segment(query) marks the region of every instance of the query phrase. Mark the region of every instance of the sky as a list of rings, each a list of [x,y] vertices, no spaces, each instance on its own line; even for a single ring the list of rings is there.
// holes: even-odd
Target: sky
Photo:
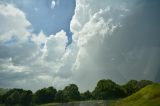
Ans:
[[[80,91],[93,90],[97,82],[101,79],[111,79],[119,84],[123,84],[132,79],[139,80],[146,79],[151,80],[156,82],[160,82],[160,55],[159,57],[160,51],[160,0],[133,0],[131,1],[125,0],[53,0],[0,0],[0,88],[18,88],[29,89],[33,91],[44,87],[53,86],[58,89],[63,89],[67,84],[74,83],[78,85]]]

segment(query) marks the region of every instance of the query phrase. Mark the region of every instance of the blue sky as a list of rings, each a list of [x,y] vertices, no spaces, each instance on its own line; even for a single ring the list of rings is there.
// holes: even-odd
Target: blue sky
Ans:
[[[14,4],[21,10],[26,14],[26,17],[32,25],[33,29],[33,32],[38,34],[41,30],[42,31],[48,36],[52,34],[55,34],[61,30],[64,30],[67,34],[70,43],[72,39],[72,34],[70,30],[70,22],[74,14],[74,10],[76,5],[75,0],[8,0],[8,2]]]

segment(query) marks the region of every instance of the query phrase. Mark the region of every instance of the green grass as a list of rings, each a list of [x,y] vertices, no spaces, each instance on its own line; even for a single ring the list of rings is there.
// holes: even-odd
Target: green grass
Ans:
[[[153,85],[149,85],[142,89],[136,93],[128,97],[123,99],[116,102],[115,102],[113,106],[160,106],[160,84],[151,84]]]

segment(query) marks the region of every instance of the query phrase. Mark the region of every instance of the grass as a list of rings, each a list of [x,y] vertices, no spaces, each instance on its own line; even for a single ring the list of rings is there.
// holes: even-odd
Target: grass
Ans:
[[[116,102],[115,102],[113,106],[160,106],[160,84],[151,84],[153,85],[149,85],[142,89],[136,93],[128,97],[123,99]]]

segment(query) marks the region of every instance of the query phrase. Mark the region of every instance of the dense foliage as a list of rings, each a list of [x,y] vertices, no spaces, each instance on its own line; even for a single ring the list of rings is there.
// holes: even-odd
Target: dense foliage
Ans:
[[[55,97],[55,101],[58,102],[62,103],[66,101],[65,100],[63,90],[59,90],[56,95]]]
[[[56,89],[52,87],[47,87],[49,88],[44,88],[39,90],[36,92],[35,93],[33,96],[33,99],[34,103],[39,104],[53,102],[55,101],[55,98],[57,91]]]
[[[114,99],[124,97],[126,96],[125,91],[123,88],[111,80],[107,80],[103,79],[105,80],[100,80],[97,85],[94,91],[93,92],[94,97],[99,100]]]
[[[88,100],[96,100],[94,99],[100,100],[104,100],[122,98],[128,96],[138,91],[144,87],[154,82],[147,80],[135,81],[137,80],[130,80],[129,82],[122,86],[117,84],[111,80],[107,80],[103,79],[98,82],[97,85],[93,91],[91,93],[88,89],[86,92],[80,93],[77,85],[73,84],[71,84],[67,86],[62,90],[58,90],[58,91],[53,87],[44,88],[36,91],[35,93],[31,93],[33,92],[29,90],[17,89],[11,89],[4,92],[4,88],[3,90],[3,94],[0,89],[0,103],[4,104],[7,106],[30,106],[36,104],[41,104],[53,102],[59,102],[61,103],[73,101]]]
[[[22,106],[30,106],[32,102],[32,91],[28,90],[18,89],[12,89],[10,90],[3,95],[2,96],[1,98],[2,100],[1,99],[2,103],[3,103],[7,106],[12,106],[18,104]]]
[[[73,84],[69,84],[71,85],[65,87],[63,91],[64,97],[66,100],[64,100],[68,102],[69,101],[76,101],[80,100],[80,91],[79,93],[77,85]]]
[[[134,80],[130,80],[128,83],[122,86],[126,91],[126,93],[128,96],[138,91],[144,87],[148,85],[153,84],[153,82],[148,80],[144,80],[138,81]]]
[[[81,100],[90,100],[94,99],[92,94],[89,90],[85,91],[87,92],[81,93]]]

